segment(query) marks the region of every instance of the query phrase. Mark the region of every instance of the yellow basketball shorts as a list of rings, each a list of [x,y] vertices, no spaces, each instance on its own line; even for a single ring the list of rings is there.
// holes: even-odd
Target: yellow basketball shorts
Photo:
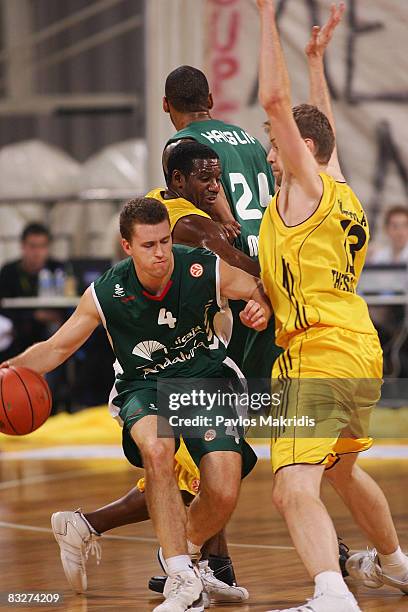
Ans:
[[[271,430],[271,449],[273,472],[287,466],[301,464],[322,464],[328,469],[336,464],[342,454],[355,453],[369,449],[374,441],[368,436],[371,411],[380,398],[382,379],[382,351],[377,334],[361,334],[339,328],[315,327],[293,337],[284,353],[275,362],[272,375],[272,393],[279,393],[279,405],[273,408]]]
[[[181,437],[179,448],[175,456],[175,472],[178,484],[180,490],[183,490],[195,496],[198,492],[200,483],[200,473],[185,445],[183,440]],[[140,492],[144,492],[145,488],[145,478],[140,478],[136,485]]]

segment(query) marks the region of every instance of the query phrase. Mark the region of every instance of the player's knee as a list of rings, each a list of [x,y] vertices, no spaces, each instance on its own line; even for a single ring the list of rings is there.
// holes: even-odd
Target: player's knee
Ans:
[[[232,483],[226,484],[223,482],[218,481],[213,483],[208,483],[205,485],[201,484],[203,494],[209,498],[213,507],[215,506],[222,509],[227,512],[234,508],[237,501],[239,491],[239,487]]]
[[[299,506],[304,503],[305,491],[300,484],[295,482],[290,485],[290,483],[285,482],[283,483],[276,483],[274,487],[272,497],[273,503],[277,510],[283,515],[288,509]]]
[[[152,442],[146,442],[141,445],[141,452],[145,469],[154,473],[158,472],[162,473],[167,472],[173,473],[174,469],[174,449],[164,440],[157,439]]]

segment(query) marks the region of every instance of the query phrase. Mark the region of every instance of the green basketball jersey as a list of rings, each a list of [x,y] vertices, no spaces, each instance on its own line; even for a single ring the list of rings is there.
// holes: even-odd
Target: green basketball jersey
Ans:
[[[220,121],[211,119],[192,123],[184,129],[176,133],[169,142],[173,142],[184,138],[193,139],[212,148],[220,156],[222,175],[221,181],[234,218],[241,224],[241,235],[234,241],[234,246],[252,257],[258,257],[258,242],[260,225],[264,211],[270,202],[274,191],[274,180],[270,165],[267,160],[265,151],[259,141],[237,126]]]
[[[116,388],[119,393],[146,386],[155,386],[158,377],[177,378],[216,378],[222,376],[222,363],[226,355],[226,347],[222,340],[222,335],[215,326],[219,324],[220,300],[218,293],[218,257],[208,250],[173,245],[174,269],[171,278],[160,296],[151,296],[139,282],[132,259],[127,259],[114,266],[92,284],[93,297],[109,337],[117,360],[115,365],[116,377]]]

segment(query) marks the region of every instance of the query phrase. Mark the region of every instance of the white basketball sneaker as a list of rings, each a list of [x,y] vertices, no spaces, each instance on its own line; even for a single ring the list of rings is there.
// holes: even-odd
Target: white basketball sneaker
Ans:
[[[236,603],[244,601],[249,598],[249,593],[245,588],[236,586],[231,586],[215,577],[213,571],[209,566],[207,560],[198,563],[197,567],[203,586],[203,600],[205,609],[210,607],[210,601],[228,603],[232,602]],[[167,572],[167,564],[164,557],[163,552],[160,546],[157,554],[159,563],[166,574]]]
[[[362,612],[351,592],[345,595],[340,595],[336,593],[330,592],[324,594],[318,592],[304,604],[293,608],[282,610],[271,610],[268,612]]]
[[[349,574],[352,578],[370,588],[379,588],[385,585],[399,589],[406,594],[408,594],[408,574],[404,581],[399,580],[383,573],[377,553],[376,548],[365,552],[352,554],[346,563],[346,568]]]
[[[84,593],[87,589],[86,562],[90,553],[95,554],[98,565],[101,558],[101,546],[96,540],[97,536],[91,532],[87,524],[83,519],[79,511],[74,512],[70,511],[64,511],[55,513],[51,516],[51,525],[56,540],[60,547],[60,555],[65,575],[72,589],[78,593]]]
[[[199,572],[203,585],[204,590],[210,600],[218,603],[241,602],[247,600],[249,597],[249,593],[245,588],[237,586],[231,586],[215,577],[213,571],[209,566],[207,561],[201,561],[198,565]]]
[[[155,608],[153,612],[204,612],[204,607],[202,595],[203,588],[201,580],[195,571],[183,571],[175,576],[167,578],[163,594],[166,600]]]

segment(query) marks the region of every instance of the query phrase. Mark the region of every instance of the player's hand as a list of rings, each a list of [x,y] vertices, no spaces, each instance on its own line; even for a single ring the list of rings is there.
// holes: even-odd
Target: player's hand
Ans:
[[[9,361],[5,361],[1,363],[0,364],[0,369],[7,368],[11,367],[10,366],[10,362]]]
[[[322,58],[327,47],[333,35],[335,29],[340,22],[345,11],[345,3],[341,1],[339,5],[333,4],[331,6],[329,19],[323,27],[317,26],[313,26],[310,39],[305,49],[305,52],[309,59]]]
[[[235,239],[239,236],[241,232],[241,225],[235,220],[231,220],[233,221],[219,223],[219,225],[225,235],[230,243],[232,244]]]
[[[270,317],[270,313],[267,313],[264,307],[254,300],[249,300],[244,309],[239,314],[241,322],[246,326],[253,329],[257,331],[262,331],[267,328],[268,321]]]

